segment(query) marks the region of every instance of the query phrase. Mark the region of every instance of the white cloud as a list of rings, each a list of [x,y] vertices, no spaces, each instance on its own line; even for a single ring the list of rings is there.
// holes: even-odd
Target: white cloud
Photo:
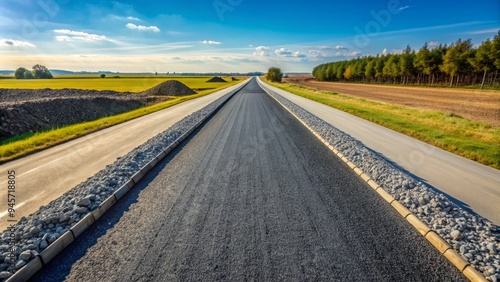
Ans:
[[[249,47],[253,47],[252,43],[251,45],[250,43]]]
[[[0,46],[15,47],[23,47],[34,48],[37,46],[29,42],[24,41],[20,41],[11,39],[0,39]]]
[[[292,55],[292,57],[299,58],[305,58],[306,56],[306,55],[298,51],[294,52]]]
[[[361,52],[355,51],[351,53],[350,52],[349,56],[355,57],[361,54]]]
[[[276,49],[274,53],[278,56],[283,57],[288,57],[292,55],[292,51],[291,53],[290,49],[284,48],[279,48],[281,49]]]
[[[270,56],[269,49],[270,51],[270,47],[266,46],[259,46],[255,48],[256,52],[253,53],[253,55],[258,56]]]
[[[393,54],[399,54],[403,53],[403,49],[393,49],[390,51],[386,48],[382,51],[382,55]],[[360,54],[355,54],[357,55],[353,55],[356,56]]]
[[[338,45],[334,48],[337,50],[347,50],[347,48],[343,46],[339,45]]]
[[[433,48],[435,48],[439,46],[440,44],[440,43],[436,41],[432,41],[428,43],[428,47]]]
[[[403,6],[398,9],[400,11],[410,8],[412,6],[406,5],[408,6]]]
[[[270,47],[266,46],[259,46],[254,49],[258,52],[267,51],[271,50],[270,49]]]
[[[205,40],[201,42],[204,44],[215,45],[219,45],[223,43],[215,41],[209,40]]]
[[[146,31],[159,32],[160,32],[160,29],[156,26],[150,26],[136,25],[132,23],[128,23],[127,22],[126,27],[132,30]]]
[[[136,17],[129,16],[125,19],[129,20],[134,21],[142,21],[140,19]]]
[[[65,29],[58,29],[60,30],[55,30],[53,31],[57,34],[62,34],[55,37],[57,41],[72,41],[93,42],[101,41],[105,40],[110,41],[107,37],[103,35],[91,34],[85,32],[69,30]]]

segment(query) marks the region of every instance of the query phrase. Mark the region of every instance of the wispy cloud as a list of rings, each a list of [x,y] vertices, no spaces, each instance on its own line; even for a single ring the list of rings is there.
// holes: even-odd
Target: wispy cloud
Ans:
[[[322,58],[327,56],[322,52],[317,50],[316,50],[309,50],[308,52],[310,57],[315,58]]]
[[[206,40],[202,41],[203,44],[214,45],[218,45],[222,44],[221,42],[210,40]]]
[[[57,34],[61,34],[55,37],[57,41],[74,41],[89,42],[108,41],[112,41],[103,35],[91,34],[85,32],[63,29],[59,29],[53,31]]]
[[[336,48],[334,49],[339,50],[344,50],[349,49],[345,47],[340,45],[338,45],[334,47]]]
[[[500,27],[498,27],[496,28],[486,29],[474,31],[473,32],[469,32],[469,34],[475,35],[480,34],[497,33],[500,31]]]
[[[407,34],[416,32],[420,32],[432,30],[437,30],[454,28],[461,27],[478,25],[487,23],[491,23],[490,22],[484,21],[471,21],[473,22],[454,23],[456,24],[441,25],[422,27],[398,30],[383,32],[379,33],[380,36],[385,35],[392,35]]]
[[[34,48],[37,46],[29,42],[24,41],[20,41],[11,39],[0,39],[0,46],[15,47],[21,47]]]
[[[411,6],[407,5],[408,6],[403,6],[398,9],[400,11],[405,10],[409,8],[411,8]]]
[[[136,21],[141,22],[141,19],[137,18],[138,17],[128,16],[121,16],[113,14],[110,14],[106,17],[109,19],[120,21]]]
[[[128,23],[127,22],[126,27],[132,30],[145,31],[160,32],[160,29],[156,26],[149,26],[137,25],[132,23]]]
[[[136,17],[129,16],[125,18],[128,20],[135,21],[142,21],[140,19]]]

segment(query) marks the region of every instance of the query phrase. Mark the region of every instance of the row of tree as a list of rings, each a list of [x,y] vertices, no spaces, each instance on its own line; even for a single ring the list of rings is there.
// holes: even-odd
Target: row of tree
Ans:
[[[53,76],[49,70],[45,66],[37,64],[32,67],[32,70],[29,70],[23,67],[16,69],[15,74],[14,73],[16,79],[49,79],[53,78]]]
[[[421,49],[416,51],[409,46],[400,54],[393,54],[370,56],[348,60],[322,64],[314,68],[313,74],[319,81],[348,81],[367,82],[413,84],[424,84],[447,83],[451,85],[468,85],[481,83],[481,89],[487,82],[490,86],[499,82],[500,58],[500,30],[493,40],[488,39],[479,46],[475,48],[470,39],[464,41],[460,39],[449,46],[443,45],[431,48],[426,42]]]

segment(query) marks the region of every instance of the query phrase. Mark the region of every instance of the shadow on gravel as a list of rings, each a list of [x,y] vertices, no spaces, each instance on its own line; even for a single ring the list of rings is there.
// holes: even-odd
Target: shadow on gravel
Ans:
[[[203,129],[209,118],[183,142],[153,169],[133,188],[87,230],[64,250],[28,281],[64,281],[69,274],[74,263],[81,259],[97,241],[118,223],[122,217],[130,208],[133,204],[137,203],[141,192],[150,184],[166,166],[186,145],[193,137],[197,135],[199,131]],[[88,278],[91,280],[91,273]]]

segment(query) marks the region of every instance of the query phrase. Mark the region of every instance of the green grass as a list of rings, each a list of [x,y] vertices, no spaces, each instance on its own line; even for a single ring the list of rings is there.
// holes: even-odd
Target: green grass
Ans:
[[[468,120],[452,114],[428,110],[420,110],[401,106],[385,104],[342,95],[332,92],[316,90],[301,86],[285,83],[267,83],[308,99],[313,100],[349,113],[425,142],[456,154],[495,168],[500,169],[500,128],[496,128],[489,124]]]
[[[153,105],[144,107],[128,112],[113,116],[103,118],[93,121],[72,125],[43,132],[32,133],[28,133],[11,138],[0,142],[0,162],[4,162],[65,142],[102,129],[136,118],[170,107],[183,102],[207,95],[235,84],[243,79],[234,82],[230,81],[226,83],[208,83],[210,87],[206,86],[204,82],[210,78],[205,77],[203,78],[194,78],[178,79],[192,88],[198,87],[208,89],[200,91],[196,94],[187,96],[175,97],[167,101]],[[115,90],[122,89],[123,86],[116,84],[93,84],[85,79],[85,87],[89,87],[88,84],[94,85],[92,89],[96,89],[101,90],[111,88],[110,90]],[[59,79],[51,79],[47,85],[40,84],[42,88],[49,87],[53,88],[58,85],[65,89],[66,84],[60,83]],[[139,82],[138,85],[129,85],[134,89],[143,89],[143,82]],[[155,83],[144,89],[147,89],[165,80],[155,79]],[[70,88],[75,88],[74,79],[69,79],[73,86]],[[4,87],[0,81],[0,88]],[[34,84],[30,87],[36,89]]]
[[[134,76],[136,77],[127,76],[116,78],[109,76],[105,78],[100,78],[95,75],[74,75],[70,76],[59,76],[52,79],[33,79],[29,80],[5,79],[0,79],[0,88],[31,89],[41,89],[45,88],[58,89],[70,88],[98,90],[112,90],[122,92],[128,91],[131,92],[141,92],[150,88],[162,82],[173,79],[178,80],[193,89],[214,89],[219,88],[231,83],[231,79],[226,77],[225,80],[229,82],[216,82],[209,83],[205,82],[211,77],[170,76],[157,77],[155,76]]]

